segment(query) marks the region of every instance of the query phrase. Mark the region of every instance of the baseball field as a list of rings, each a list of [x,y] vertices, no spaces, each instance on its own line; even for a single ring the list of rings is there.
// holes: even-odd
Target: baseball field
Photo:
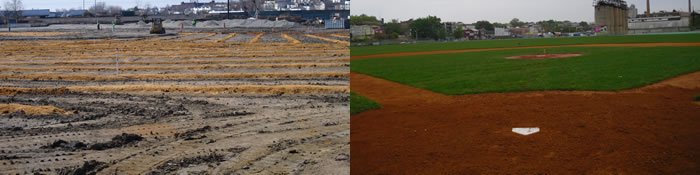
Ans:
[[[680,34],[676,35],[649,35],[503,40],[355,47],[351,48],[351,110],[352,174],[559,174],[563,173],[584,174],[700,174],[700,128],[700,104],[696,100],[700,85],[700,34]],[[540,132],[525,136],[510,131],[520,127],[538,127]]]

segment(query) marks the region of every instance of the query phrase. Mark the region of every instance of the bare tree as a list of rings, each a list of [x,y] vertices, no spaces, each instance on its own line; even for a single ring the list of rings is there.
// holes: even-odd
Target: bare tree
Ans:
[[[115,16],[121,14],[122,8],[123,7],[117,6],[108,6],[107,9],[107,13],[111,16]]]
[[[6,11],[10,11],[15,13],[11,14],[13,15],[11,16],[18,17],[20,16],[18,12],[23,9],[23,5],[22,0],[7,0],[4,4]]]
[[[242,9],[249,14],[253,13],[255,18],[257,18],[259,13],[260,10],[261,12],[261,8],[264,3],[264,0],[246,0],[241,2],[243,3]]]
[[[98,2],[92,7],[90,7],[88,11],[98,16],[104,16],[106,12],[106,3],[104,2]]]

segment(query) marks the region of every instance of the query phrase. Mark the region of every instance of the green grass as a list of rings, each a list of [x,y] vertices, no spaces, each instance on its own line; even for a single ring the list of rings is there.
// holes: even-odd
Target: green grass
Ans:
[[[615,91],[639,87],[684,74],[699,71],[700,67],[700,49],[696,47],[598,47],[589,48],[564,47],[547,49],[547,53],[580,53],[585,56],[557,59],[531,60],[508,60],[503,58],[510,56],[542,53],[542,49],[525,49],[447,54],[409,56],[400,57],[351,60],[351,71],[358,72],[416,87],[422,88],[449,95],[454,95],[499,92],[533,91],[544,90],[578,90]]]
[[[695,97],[695,101],[700,101],[700,95],[696,95]]]
[[[357,93],[351,92],[351,115],[359,114],[359,113],[370,110],[377,109],[381,108],[381,105],[372,100],[362,96],[355,94]]]
[[[511,40],[492,40],[472,41],[460,42],[438,43],[427,43],[399,45],[365,46],[351,48],[351,56],[357,56],[381,54],[426,51],[448,50],[471,49],[494,48],[516,47],[533,46],[567,45],[578,44],[595,44],[618,43],[667,43],[678,42],[682,43],[693,42],[700,42],[700,34],[696,33],[688,34],[666,35],[639,35],[617,36],[578,37],[556,38],[515,39]]]

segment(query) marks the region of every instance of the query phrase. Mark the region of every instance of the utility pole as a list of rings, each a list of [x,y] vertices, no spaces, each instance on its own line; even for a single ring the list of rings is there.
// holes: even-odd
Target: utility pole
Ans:
[[[227,3],[227,19],[230,19],[230,0],[228,0]]]

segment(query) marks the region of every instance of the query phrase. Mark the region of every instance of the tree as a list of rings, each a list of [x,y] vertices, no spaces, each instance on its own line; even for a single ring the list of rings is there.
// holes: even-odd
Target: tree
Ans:
[[[242,10],[248,13],[248,14],[257,18],[258,16],[259,11],[261,11],[261,8],[264,2],[264,0],[246,0],[241,2],[243,5]]]
[[[438,34],[438,38],[441,39],[446,39],[447,37],[447,33],[445,29],[444,28],[440,28]]]
[[[455,39],[459,39],[464,38],[464,30],[462,26],[460,26],[462,25],[458,26],[456,30],[454,31],[453,35]]]
[[[520,27],[525,26],[526,23],[521,21],[517,18],[515,18],[510,21],[511,26],[515,28],[516,27]]]
[[[479,21],[475,23],[475,27],[478,29],[484,29],[488,31],[494,31],[494,27],[493,24],[492,24],[488,21],[482,20],[484,21]]]
[[[7,0],[4,4],[6,12],[7,11],[15,12],[13,14],[14,17],[19,17],[21,16],[18,12],[22,10],[24,8],[23,5],[22,0]]]
[[[391,20],[393,21],[385,24],[384,23],[384,27],[385,33],[390,34],[391,34],[390,37],[392,38],[396,38],[399,36],[397,35],[403,34],[407,31],[406,29],[402,27],[398,20]]]
[[[104,2],[97,2],[96,4],[88,9],[89,12],[98,16],[104,16],[107,10],[106,9],[106,3]]]
[[[369,16],[365,14],[362,14],[358,16],[352,16],[350,17],[350,21],[351,25],[379,25],[382,23],[374,16]]]
[[[122,7],[118,6],[109,6],[108,8],[107,6],[107,11],[108,15],[113,16],[120,15],[122,10],[123,10]]]
[[[424,18],[419,18],[413,21],[414,22],[410,24],[411,31],[415,34],[417,34],[419,38],[429,38],[434,39],[436,40],[440,38],[439,34],[440,30],[442,27],[441,23],[441,19],[435,16],[429,16]]]

